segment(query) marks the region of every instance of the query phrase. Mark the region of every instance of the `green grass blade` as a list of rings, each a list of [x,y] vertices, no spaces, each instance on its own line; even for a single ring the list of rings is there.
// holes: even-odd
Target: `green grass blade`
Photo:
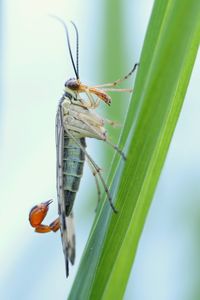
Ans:
[[[125,164],[117,158],[114,161],[111,172],[116,171],[112,179],[111,191],[119,211],[117,215],[113,214],[106,201],[96,217],[69,299],[122,299],[147,214],[162,168],[181,108],[187,88],[200,41],[200,0],[156,0],[145,40],[140,62],[140,67],[136,81],[133,98],[130,105],[120,144],[127,151],[127,160]]]

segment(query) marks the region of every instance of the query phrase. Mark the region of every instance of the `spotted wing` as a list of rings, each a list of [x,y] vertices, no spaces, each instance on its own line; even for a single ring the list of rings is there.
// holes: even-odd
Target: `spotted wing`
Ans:
[[[66,276],[70,275],[69,274],[69,265],[68,261],[70,260],[71,263],[74,264],[75,256],[75,234],[73,218],[73,211],[67,217],[66,215],[65,202],[63,184],[63,158],[64,140],[64,136],[63,115],[62,102],[60,102],[57,113],[56,118],[56,141],[57,163],[57,187],[58,209],[61,227],[60,227],[63,250],[65,258],[66,270]]]

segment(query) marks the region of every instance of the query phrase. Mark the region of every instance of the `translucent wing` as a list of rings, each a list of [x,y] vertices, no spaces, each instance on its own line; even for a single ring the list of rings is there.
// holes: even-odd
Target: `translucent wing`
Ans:
[[[63,118],[62,99],[59,104],[57,113],[56,118],[56,141],[57,163],[57,189],[58,207],[58,211],[60,219],[60,225],[61,235],[63,250],[65,258],[66,270],[66,276],[70,275],[69,274],[69,265],[68,260],[70,260],[72,264],[74,264],[75,256],[75,234],[73,218],[73,212],[66,216],[65,206],[65,202],[63,184],[63,160],[64,138],[64,133]]]

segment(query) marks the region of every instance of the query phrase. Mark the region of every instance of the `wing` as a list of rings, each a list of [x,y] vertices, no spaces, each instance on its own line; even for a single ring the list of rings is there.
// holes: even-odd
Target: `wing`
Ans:
[[[68,260],[70,260],[72,264],[74,264],[75,258],[75,234],[73,218],[73,213],[71,212],[69,216],[66,216],[65,207],[64,193],[63,186],[63,159],[64,137],[63,117],[62,100],[59,104],[57,113],[56,118],[56,143],[57,165],[56,169],[57,177],[57,190],[58,206],[58,210],[60,221],[61,226],[60,227],[63,250],[65,258],[66,270],[66,276],[70,275],[69,274],[69,265]]]

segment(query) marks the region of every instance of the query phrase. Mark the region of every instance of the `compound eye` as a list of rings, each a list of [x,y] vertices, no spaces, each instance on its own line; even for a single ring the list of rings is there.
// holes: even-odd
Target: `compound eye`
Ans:
[[[79,86],[79,84],[76,79],[72,78],[68,80],[67,80],[65,84],[65,88],[66,87],[72,90],[78,90]]]

